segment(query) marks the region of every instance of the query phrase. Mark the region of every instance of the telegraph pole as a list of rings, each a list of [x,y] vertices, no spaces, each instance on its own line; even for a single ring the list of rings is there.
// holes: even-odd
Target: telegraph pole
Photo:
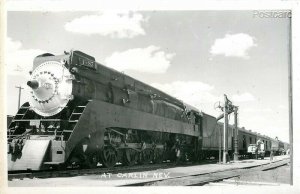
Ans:
[[[290,185],[292,185],[294,184],[293,177],[294,156],[293,135],[293,83],[292,79],[293,73],[292,54],[292,42],[291,44],[292,36],[292,30],[290,30],[289,39],[289,46],[290,50],[288,60],[289,60],[288,71],[288,91],[289,109],[289,132],[290,150]],[[289,20],[289,29],[291,29],[292,23],[291,17]]]
[[[238,121],[237,117],[238,119],[238,107],[236,106],[234,106],[234,121],[235,127],[234,125],[235,130],[234,133],[234,161],[238,161],[238,126],[237,119]]]
[[[18,105],[18,110],[20,108],[21,94],[21,90],[23,89],[25,89],[20,86],[17,86],[15,87],[19,89]]]
[[[223,163],[225,164],[227,162],[228,148],[228,100],[226,95],[224,93],[224,121],[223,138]]]

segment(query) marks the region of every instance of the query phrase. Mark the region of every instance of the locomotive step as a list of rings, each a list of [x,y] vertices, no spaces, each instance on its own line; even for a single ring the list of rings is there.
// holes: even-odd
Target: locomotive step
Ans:
[[[74,130],[63,130],[63,132],[70,133],[74,132],[72,131]]]
[[[14,119],[13,121],[17,122],[24,121],[28,122],[29,121],[33,121],[34,120],[43,122],[44,121],[65,121],[62,119]]]
[[[20,107],[20,109],[29,109],[31,107]]]
[[[45,162],[42,164],[49,165],[58,165],[62,163],[60,162]]]

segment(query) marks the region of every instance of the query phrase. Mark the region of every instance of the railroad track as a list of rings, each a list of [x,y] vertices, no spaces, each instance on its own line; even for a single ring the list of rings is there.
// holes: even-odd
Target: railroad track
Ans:
[[[186,163],[181,165],[177,165],[174,163],[167,163],[143,165],[125,166],[117,166],[113,168],[108,168],[100,167],[93,169],[77,169],[55,170],[38,171],[20,172],[9,172],[8,175],[8,180],[10,181],[14,179],[19,179],[21,180],[25,178],[31,178],[29,179],[38,178],[48,178],[65,177],[69,177],[85,175],[98,174],[109,173],[113,174],[116,173],[120,173],[137,172],[153,170],[170,168],[176,166],[188,166],[206,164],[212,163],[216,163],[218,161],[216,160],[207,160],[209,161],[205,161],[196,163]]]
[[[146,170],[154,170],[160,168],[165,168],[170,167],[175,165],[167,162],[166,164],[162,164],[158,165],[159,164],[147,165],[140,165],[129,167],[119,166],[121,167],[115,167],[110,169],[101,167],[93,169],[77,169],[57,170],[37,171],[26,172],[16,173],[9,173],[8,176],[8,180],[16,179],[20,179],[21,180],[25,178],[47,178],[66,177],[70,177],[84,175],[96,174],[109,173],[126,172]]]
[[[230,169],[218,171],[210,173],[205,173],[189,175],[178,176],[165,179],[155,180],[148,181],[130,184],[122,185],[120,186],[165,186],[169,185],[192,186],[201,186],[207,184],[211,182],[217,182],[222,181],[222,180],[241,176],[241,175],[249,173],[249,172],[262,171],[270,170],[278,167],[286,165],[291,160],[287,159],[283,159],[272,163],[262,164],[257,165],[249,167],[243,167],[236,169]]]

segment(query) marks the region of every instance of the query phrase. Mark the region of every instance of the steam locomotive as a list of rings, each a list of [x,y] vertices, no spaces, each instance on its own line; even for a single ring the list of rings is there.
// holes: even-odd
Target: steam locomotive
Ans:
[[[193,107],[157,89],[110,68],[96,62],[95,58],[79,51],[71,51],[57,56],[47,53],[38,56],[34,59],[31,77],[27,84],[31,89],[31,98],[20,107],[9,126],[7,131],[8,143],[8,171],[33,170],[39,170],[53,168],[65,168],[69,166],[78,166],[86,168],[93,168],[100,164],[109,168],[113,167],[118,163],[129,166],[137,164],[160,163],[167,160],[176,160],[177,156],[175,150],[180,150],[182,160],[198,161],[211,156],[217,157],[223,141],[223,125],[214,117],[204,113]],[[268,137],[239,128],[239,151],[242,155],[248,145],[257,138],[263,138],[266,142],[267,150],[271,150],[272,140]],[[230,126],[228,132],[228,145],[229,153],[233,154],[233,134],[234,128]],[[252,139],[248,142],[250,135]]]

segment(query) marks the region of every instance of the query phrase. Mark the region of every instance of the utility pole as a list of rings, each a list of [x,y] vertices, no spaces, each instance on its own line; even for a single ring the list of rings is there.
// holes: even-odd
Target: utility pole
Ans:
[[[222,145],[221,144],[222,140],[221,133],[222,135],[222,130],[220,127],[219,132],[219,162],[221,165],[222,161]]]
[[[20,107],[21,95],[21,90],[23,89],[25,89],[20,86],[17,86],[15,87],[19,89],[18,105],[18,111]]]
[[[292,54],[292,41],[291,43],[292,37],[292,30],[290,30],[289,39],[289,46],[290,50],[288,60],[289,60],[288,71],[288,91],[289,109],[289,132],[290,150],[290,185],[292,185],[294,184],[293,177],[294,161],[294,157],[293,134],[293,83],[292,79],[293,73]],[[291,29],[292,23],[291,17],[289,20],[289,29]]]
[[[224,114],[223,112],[224,116],[224,121],[223,138],[223,163],[225,164],[227,162],[228,148],[228,100],[226,95],[224,93],[224,110],[223,108]]]
[[[236,106],[234,106],[234,121],[235,127],[234,125],[235,130],[234,133],[234,161],[238,161],[238,126],[237,119],[238,121],[237,117],[238,119],[238,107]]]

